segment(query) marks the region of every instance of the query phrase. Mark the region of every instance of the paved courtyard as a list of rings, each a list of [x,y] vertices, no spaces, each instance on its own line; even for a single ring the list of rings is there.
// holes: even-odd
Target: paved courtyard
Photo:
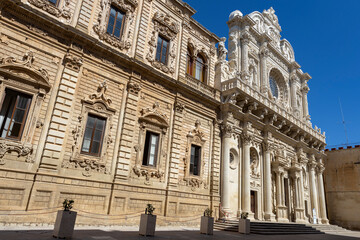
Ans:
[[[136,227],[97,227],[96,229],[88,227],[80,227],[75,230],[73,240],[113,240],[122,239],[139,240],[154,239],[152,240],[161,239],[204,239],[208,240],[223,239],[229,240],[236,239],[262,240],[263,239],[275,240],[287,239],[291,238],[291,240],[345,240],[360,239],[360,232],[350,232],[341,235],[329,234],[303,235],[284,235],[280,236],[278,235],[274,236],[256,235],[244,235],[233,232],[215,231],[213,236],[210,236],[199,234],[199,230],[194,228],[170,227],[159,227],[155,237],[147,237],[139,236]],[[44,227],[44,229],[40,229],[39,227],[16,227],[6,226],[4,227],[0,227],[0,239],[3,240],[49,240],[54,239],[52,236],[52,227]]]

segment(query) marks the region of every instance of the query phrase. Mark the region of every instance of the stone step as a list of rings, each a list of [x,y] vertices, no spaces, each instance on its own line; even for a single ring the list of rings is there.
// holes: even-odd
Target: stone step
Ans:
[[[273,235],[281,235],[304,234],[323,234],[323,232],[314,228],[311,226],[303,224],[291,223],[273,223],[269,222],[252,221],[250,224],[250,233],[254,234]],[[218,221],[214,223],[214,229],[226,231],[231,231],[238,232],[238,221],[226,221],[224,222]]]

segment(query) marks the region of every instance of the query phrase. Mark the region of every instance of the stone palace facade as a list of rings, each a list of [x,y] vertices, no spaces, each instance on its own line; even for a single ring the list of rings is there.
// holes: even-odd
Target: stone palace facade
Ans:
[[[224,38],[219,38],[193,19],[194,9],[180,0],[1,0],[0,8],[0,222],[53,223],[55,212],[65,198],[74,199],[78,217],[77,222],[85,224],[131,224],[137,222],[147,203],[153,204],[160,223],[197,221],[207,207],[212,209],[216,218],[236,218],[243,212],[250,212],[250,218],[259,220],[305,222],[312,221],[315,214],[320,223],[327,223],[322,173],[325,141],[325,135],[310,123],[307,98],[309,74],[302,72],[289,42],[280,38],[281,28],[273,9],[243,16],[239,10],[231,13],[228,25],[230,30],[227,51]]]

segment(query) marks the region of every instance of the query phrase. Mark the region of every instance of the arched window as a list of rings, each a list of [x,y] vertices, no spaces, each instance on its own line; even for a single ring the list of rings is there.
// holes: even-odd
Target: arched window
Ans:
[[[194,73],[193,69],[194,67],[192,54],[190,48],[188,48],[187,55],[187,74],[191,76],[193,76],[193,71]]]
[[[274,98],[278,98],[279,97],[279,93],[278,88],[276,81],[273,76],[270,76],[269,81],[270,89],[272,94]]]
[[[198,55],[196,59],[195,74],[195,76],[194,76],[196,79],[201,81],[202,82],[206,81],[205,80],[205,62],[203,58],[201,57],[203,56]]]

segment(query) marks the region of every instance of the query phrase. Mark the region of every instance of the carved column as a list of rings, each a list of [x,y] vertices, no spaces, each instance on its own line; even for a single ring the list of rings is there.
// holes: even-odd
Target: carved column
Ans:
[[[244,32],[241,37],[242,37],[241,42],[242,46],[241,51],[241,55],[242,59],[241,64],[242,71],[241,74],[242,80],[247,81],[249,80],[249,73],[248,68],[249,70],[248,63],[248,46],[250,41],[249,36],[250,38],[250,34],[248,32]]]
[[[271,173],[271,168],[270,149],[270,144],[266,142],[264,144],[265,157],[264,162],[264,190],[265,194],[264,198],[265,202],[264,206],[265,208],[265,217],[264,215],[265,220],[269,221],[273,221],[274,217],[272,213],[272,200]]]
[[[302,89],[302,93],[303,109],[303,115],[306,121],[307,120],[311,120],[309,119],[308,104],[307,96],[309,89],[309,88],[307,84],[305,84],[305,85]]]
[[[278,221],[283,218],[282,208],[283,206],[283,189],[281,181],[281,176],[283,172],[282,169],[277,169],[275,170],[276,176],[276,194],[277,204],[276,208],[277,212],[277,217]]]
[[[251,213],[250,198],[250,150],[251,136],[247,134],[243,134],[242,136],[243,144],[243,169],[242,180],[243,184],[242,191],[242,211],[244,212]]]
[[[230,167],[230,148],[232,132],[232,126],[226,124],[222,126],[222,137],[223,141],[222,150],[223,155],[222,156],[222,178],[221,187],[222,185],[221,192],[221,199],[222,207],[224,212],[229,212],[230,208],[230,192],[229,183],[230,177],[229,173]]]
[[[320,209],[320,213],[321,223],[324,224],[328,224],[329,222],[327,218],[326,209],[325,195],[324,191],[323,172],[325,168],[324,167],[321,163],[319,166],[318,176],[317,174],[318,180],[319,198]]]
[[[316,184],[315,179],[315,169],[317,165],[315,160],[314,156],[310,157],[312,158],[309,163],[310,173],[310,183],[311,197],[312,209],[316,209],[315,210],[317,217],[318,217],[318,197]],[[313,214],[313,210],[312,210],[312,211]]]
[[[297,107],[296,96],[296,85],[297,79],[295,75],[292,75],[290,78],[290,86],[291,90],[290,88],[291,94],[291,104],[293,111],[295,111]]]
[[[268,82],[267,69],[266,64],[269,53],[269,51],[267,48],[267,43],[263,43],[263,44],[260,50],[260,74],[261,90],[260,88],[261,93],[266,94],[268,91]]]
[[[300,198],[301,206],[300,204],[301,208],[305,209],[303,208],[305,208],[304,204],[305,206],[304,201],[304,182],[303,175],[302,171],[304,170],[301,170],[300,175]]]

